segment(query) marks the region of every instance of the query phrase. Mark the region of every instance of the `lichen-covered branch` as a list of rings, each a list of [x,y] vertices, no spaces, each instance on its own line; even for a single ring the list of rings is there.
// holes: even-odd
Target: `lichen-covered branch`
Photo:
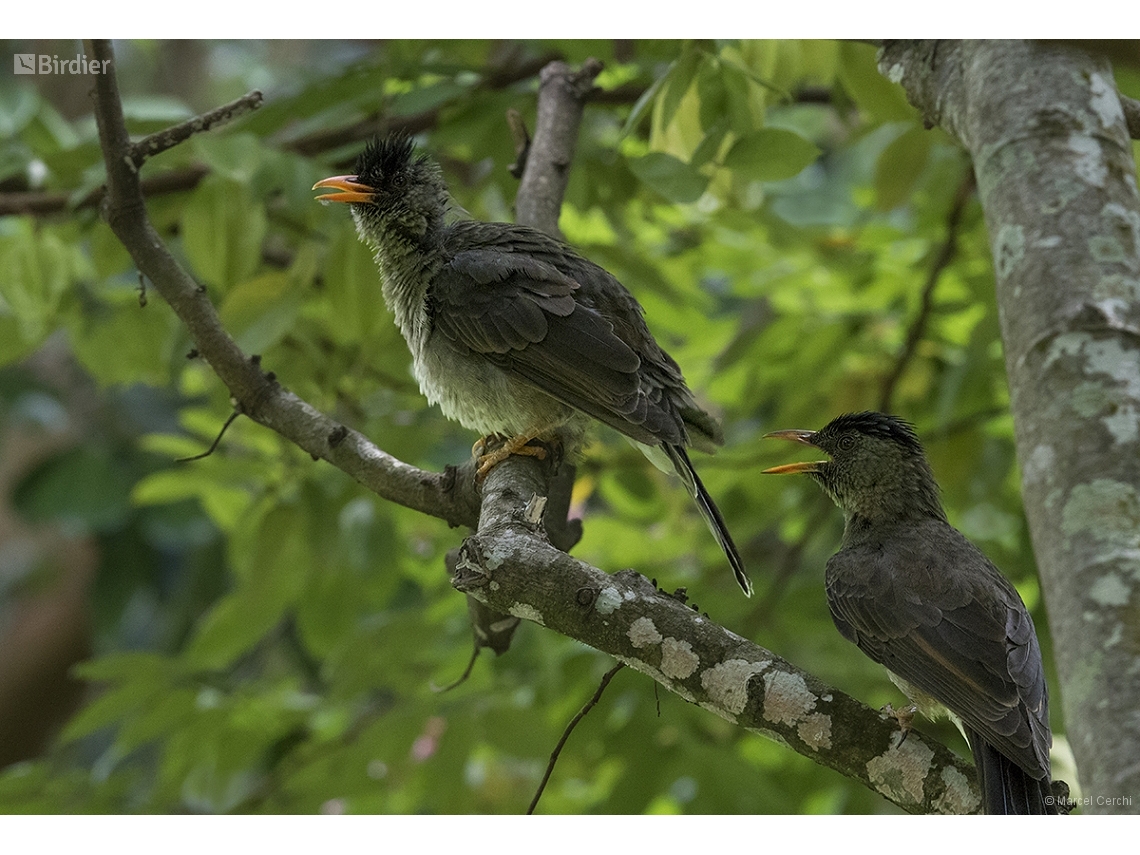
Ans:
[[[902,745],[896,721],[869,708],[663,592],[633,570],[609,575],[548,545],[539,522],[528,521],[525,509],[544,488],[541,465],[530,459],[512,458],[490,473],[484,487],[484,500],[478,533],[463,544],[453,585],[499,612],[529,620],[609,654],[650,677],[670,691],[735,724],[761,734],[862,783],[909,812],[975,813],[980,804],[972,766],[945,747],[912,731]]]
[[[1140,198],[1128,129],[1108,61],[1069,47],[1028,41],[886,42],[880,57],[880,71],[900,83],[926,118],[954,134],[972,155],[990,237],[1024,499],[1048,613],[1067,726],[1089,812],[1140,812],[1140,623],[1136,606],[1140,599]]]

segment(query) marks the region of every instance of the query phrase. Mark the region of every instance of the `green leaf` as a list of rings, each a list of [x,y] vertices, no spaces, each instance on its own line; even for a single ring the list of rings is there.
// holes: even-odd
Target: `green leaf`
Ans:
[[[750,79],[746,73],[732,62],[722,62],[722,78],[726,93],[726,111],[730,130],[738,136],[743,136],[756,128],[763,123],[763,117],[754,115],[753,110]]]
[[[261,245],[267,229],[265,210],[262,205],[252,198],[246,185],[213,174],[201,182],[182,212],[182,244],[197,276],[207,284],[227,290],[251,275],[260,262]]]
[[[701,64],[696,80],[699,103],[699,116],[702,129],[707,131],[716,125],[722,118],[727,107],[728,98],[721,64],[714,59],[708,59]]]
[[[728,120],[722,116],[720,120],[710,128],[693,153],[690,161],[692,167],[698,168],[713,160],[717,155],[729,130]]]
[[[659,111],[655,119],[663,129],[668,127],[674,117],[682,99],[688,91],[704,60],[703,54],[691,46],[686,46],[683,50],[681,57],[672,65],[667,73],[659,103]]]
[[[914,186],[928,162],[932,143],[932,133],[919,125],[912,125],[884,149],[876,162],[874,183],[876,198],[876,205],[880,210],[889,211],[905,201],[911,194]]]
[[[222,669],[255,645],[261,637],[280,621],[286,609],[295,602],[307,574],[314,570],[314,557],[309,543],[307,522],[297,508],[292,506],[277,506],[270,509],[257,525],[253,536],[233,537],[231,550],[234,569],[239,581],[237,590],[224,598],[206,615],[185,654],[185,659],[194,669]]]
[[[630,168],[639,179],[666,198],[676,203],[691,203],[700,198],[707,186],[709,179],[690,165],[671,155],[661,152],[651,152],[650,154],[629,161]]]
[[[341,343],[357,343],[369,338],[379,322],[391,326],[390,314],[384,309],[380,289],[379,272],[368,248],[358,239],[354,229],[345,223],[336,233],[329,250],[325,267],[325,297],[334,314],[327,332]]]
[[[191,140],[196,154],[218,176],[243,184],[248,183],[262,163],[262,150],[260,141],[251,134],[239,134],[225,135],[206,134],[194,136]]]
[[[788,130],[776,128],[765,128],[751,133],[736,142],[725,157],[723,165],[753,180],[776,181],[793,177],[816,159],[820,152],[818,147],[798,134]]]
[[[302,296],[293,285],[291,276],[284,272],[271,272],[243,281],[228,292],[220,310],[220,315],[227,328],[246,352],[259,353],[279,341],[292,326],[302,304]]]
[[[47,461],[21,482],[14,495],[15,506],[32,521],[62,521],[73,526],[77,524],[85,531],[107,530],[121,525],[130,513],[129,501],[130,475],[119,462],[93,448],[81,447]]]
[[[279,622],[286,604],[281,591],[270,588],[265,592],[271,596],[258,596],[249,591],[228,595],[218,602],[200,622],[195,635],[181,657],[190,668],[198,670],[217,670],[226,668],[233,660],[254,647],[263,636]]]
[[[83,313],[78,306],[67,318],[73,350],[87,371],[105,384],[148,382],[156,384],[168,383],[173,352],[176,343],[182,340],[182,331],[178,321],[152,293],[147,307],[140,307],[136,288],[122,288],[118,294],[120,302],[116,305],[92,307]]]
[[[159,471],[145,477],[136,484],[131,495],[132,501],[139,506],[169,504],[191,498],[198,499],[211,519],[223,530],[230,530],[250,505],[251,497],[247,489],[222,482],[212,468],[199,465],[181,465],[180,468]],[[203,448],[199,445],[193,447],[193,452],[202,452]]]
[[[7,140],[13,139],[34,117],[41,103],[34,88],[29,86],[0,87],[0,139]]]
[[[901,86],[890,81],[879,72],[877,64],[877,49],[873,46],[844,41],[840,46],[840,59],[837,71],[839,80],[860,108],[875,118],[884,121],[914,120],[917,116],[917,110],[907,102],[905,93]]]
[[[0,238],[0,313],[9,314],[17,319],[23,341],[38,342],[48,331],[63,296],[78,276],[89,271],[87,263],[76,247],[68,245],[53,228],[36,228],[29,217],[12,221],[12,226]]]
[[[81,663],[75,667],[76,675],[90,682],[107,682],[115,684],[99,695],[68,722],[61,735],[63,741],[78,739],[131,716],[136,711],[167,691],[172,677],[178,670],[172,660],[150,653],[115,653],[90,662]]]
[[[668,80],[668,71],[656,79],[642,94],[635,103],[621,131],[621,138],[628,136],[637,126],[648,109],[653,105]]]
[[[15,317],[0,315],[0,366],[8,365],[22,357],[33,349],[38,342],[25,340],[21,332],[18,321]]]

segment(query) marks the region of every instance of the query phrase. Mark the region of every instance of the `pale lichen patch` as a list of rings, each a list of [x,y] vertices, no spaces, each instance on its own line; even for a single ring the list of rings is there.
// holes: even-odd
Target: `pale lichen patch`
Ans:
[[[737,715],[743,711],[748,700],[747,687],[749,679],[767,669],[771,663],[767,660],[752,662],[741,659],[731,659],[706,670],[701,676],[702,687],[708,692],[712,700],[731,712]]]
[[[698,669],[700,662],[699,657],[693,651],[690,642],[668,637],[662,642],[662,652],[661,671],[668,677],[675,679],[683,679],[692,675]]]
[[[980,799],[977,793],[971,786],[969,779],[955,768],[947,766],[941,771],[941,777],[945,785],[945,791],[934,801],[934,807],[942,813],[953,814],[966,814],[975,812],[980,806]]]
[[[1090,588],[1088,594],[1093,601],[1104,607],[1113,607],[1127,605],[1132,591],[1116,573],[1109,572],[1098,579]]]
[[[1130,405],[1119,405],[1115,412],[1102,418],[1103,423],[1117,444],[1124,444],[1133,443],[1140,439],[1140,412]]]
[[[1025,234],[1023,228],[1019,225],[1008,224],[1001,227],[997,236],[994,251],[994,262],[999,278],[1004,279],[1010,276],[1015,268],[1021,264],[1025,254]]]
[[[657,630],[653,621],[647,617],[641,617],[634,620],[626,634],[635,648],[641,648],[659,644],[662,640],[662,636]]]
[[[1124,120],[1120,99],[1115,86],[1099,73],[1093,73],[1090,77],[1090,91],[1092,96],[1089,103],[1104,128],[1110,128]]]
[[[921,803],[923,796],[923,783],[930,770],[934,752],[917,740],[904,741],[900,747],[893,743],[887,751],[869,761],[866,766],[869,780],[875,787],[894,801],[908,803]]]
[[[508,609],[510,614],[525,620],[531,621],[540,625],[545,625],[543,617],[541,613],[531,605],[523,603],[516,603]]]
[[[827,749],[832,747],[830,736],[831,730],[831,716],[820,713],[812,713],[805,718],[796,729],[801,740],[814,750]]]
[[[1088,184],[1097,187],[1103,187],[1108,175],[1107,165],[1102,155],[1099,142],[1095,139],[1082,133],[1072,133],[1068,140],[1068,148],[1075,156],[1071,161],[1073,172]]]
[[[610,615],[620,607],[622,603],[621,593],[614,586],[607,586],[601,590],[595,600],[594,604],[597,611],[603,615]]]
[[[1027,484],[1035,484],[1047,482],[1055,466],[1056,456],[1053,446],[1046,444],[1039,444],[1032,450],[1024,467],[1024,479]]]
[[[1089,483],[1076,485],[1070,493],[1062,510],[1062,532],[1067,539],[1079,534],[1084,534],[1098,541],[1129,547],[1140,546],[1140,496],[1135,488],[1129,484],[1109,479],[1096,479]]]
[[[816,708],[817,696],[809,690],[803,678],[799,675],[782,672],[773,672],[765,676],[764,717],[772,722],[792,726],[805,719]]]

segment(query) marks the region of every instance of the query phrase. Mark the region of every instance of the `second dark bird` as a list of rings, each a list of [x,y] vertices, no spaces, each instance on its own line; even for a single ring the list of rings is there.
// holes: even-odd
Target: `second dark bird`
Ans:
[[[986,814],[1057,814],[1051,791],[1049,750],[1052,742],[1045,677],[1034,624],[1017,591],[983,553],[948,523],[933,475],[912,426],[900,419],[877,412],[840,415],[819,431],[782,430],[767,435],[806,444],[828,454],[830,460],[782,465],[765,470],[769,474],[805,473],[816,480],[845,513],[842,547],[826,564],[826,591],[830,611],[839,632],[875,661],[885,665],[894,681],[927,718],[948,712],[959,721],[973,751]]]
[[[439,167],[426,156],[416,155],[410,138],[395,136],[370,143],[360,157],[355,174],[324,179],[313,187],[332,189],[321,200],[349,203],[359,235],[373,250],[380,269],[382,294],[412,352],[414,372],[424,395],[450,418],[485,436],[499,435],[510,438],[502,451],[480,458],[480,475],[511,453],[532,453],[529,440],[556,441],[573,450],[593,418],[635,440],[654,463],[669,465],[678,473],[725,553],[741,588],[750,596],[752,587],[722,516],[688,459],[688,446],[711,452],[724,441],[717,421],[698,406],[675,361],[662,350],[646,326],[641,306],[617,279],[558,240],[526,226],[463,220],[447,223],[448,197]]]

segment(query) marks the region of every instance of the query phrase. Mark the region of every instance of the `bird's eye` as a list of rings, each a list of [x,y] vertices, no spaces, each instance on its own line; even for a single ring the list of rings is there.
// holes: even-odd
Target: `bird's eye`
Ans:
[[[391,182],[393,187],[397,189],[402,189],[405,187],[407,179],[405,173],[399,172],[392,176]]]
[[[855,438],[849,434],[840,437],[837,444],[839,449],[846,451],[851,450],[855,445]]]

